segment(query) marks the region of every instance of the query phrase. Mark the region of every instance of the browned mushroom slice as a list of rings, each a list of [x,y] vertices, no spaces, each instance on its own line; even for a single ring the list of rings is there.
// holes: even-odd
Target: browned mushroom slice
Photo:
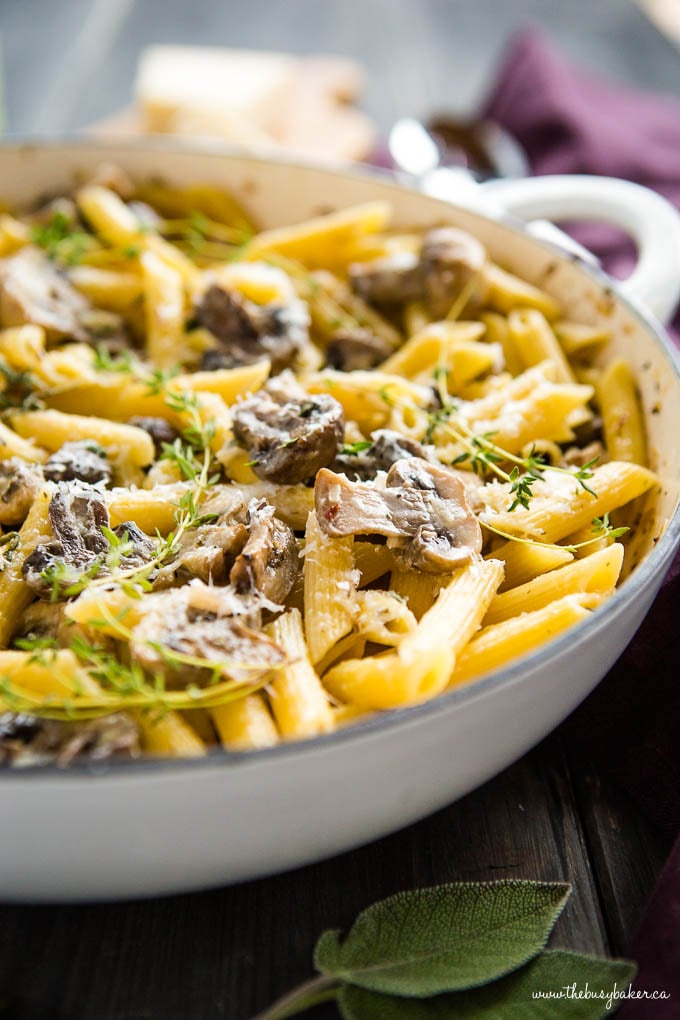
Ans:
[[[433,318],[438,319],[445,317],[449,311],[454,301],[474,278],[479,277],[486,260],[486,253],[482,244],[471,235],[459,229],[447,227],[429,231],[424,238],[420,259],[420,268],[424,289]]]
[[[61,485],[52,497],[49,505],[48,514],[52,531],[75,564],[81,556],[85,558],[87,553],[99,554],[105,551],[108,544],[101,528],[109,526],[109,517],[106,505],[100,493],[78,486]]]
[[[393,350],[392,346],[383,338],[375,334],[369,329],[357,328],[340,330],[334,334],[329,343],[327,350],[327,363],[330,367],[343,371],[365,370],[374,368],[389,357]]]
[[[100,445],[90,440],[65,443],[61,448],[50,456],[43,469],[45,478],[54,482],[64,482],[76,480],[93,485],[101,481],[107,485],[111,483],[113,472],[104,450]]]
[[[393,430],[385,429],[372,432],[372,440],[369,445],[356,444],[342,449],[333,465],[333,470],[356,480],[374,478],[379,471],[388,471],[393,464],[402,459],[415,458],[429,459],[426,449],[418,442]]]
[[[247,450],[255,472],[261,478],[281,484],[295,484],[311,478],[319,469],[333,462],[344,433],[344,416],[342,407],[332,396],[291,393],[286,399],[285,387],[264,390],[232,408],[234,436]]]
[[[315,504],[318,521],[323,532],[332,536],[379,534],[393,540],[395,557],[406,566],[430,573],[448,572],[470,561],[481,552],[482,538],[479,524],[467,503],[463,484],[454,472],[418,458],[399,461],[389,470],[384,490],[368,483],[353,483],[343,476],[324,469],[317,476],[315,490]]]
[[[137,758],[141,752],[138,727],[129,716],[120,713],[85,721],[60,721],[38,718],[29,715],[6,713],[0,716],[0,765],[24,767],[54,763],[62,767],[79,760],[94,762],[114,758]]]
[[[292,529],[274,516],[274,508],[264,500],[253,500],[248,509],[249,538],[230,572],[230,581],[239,594],[258,593],[272,603],[281,604],[290,592],[298,573],[299,562],[297,545]]]
[[[204,352],[201,368],[210,370],[252,363],[264,358],[270,358],[273,374],[278,373],[293,363],[299,351],[308,340],[309,318],[305,305],[298,301],[288,305],[275,304],[259,306],[243,297],[240,293],[213,284],[206,291],[196,308],[196,317],[199,323],[218,339],[219,347]]]
[[[15,525],[23,522],[41,486],[42,476],[40,466],[28,464],[16,457],[0,461],[0,525]]]
[[[415,254],[408,252],[402,252],[369,261],[350,264],[349,275],[353,290],[364,299],[375,304],[399,304],[420,297],[424,291],[419,260]]]
[[[248,604],[229,588],[208,587],[199,582],[193,582],[180,589],[148,596],[148,610],[139,624],[134,628],[130,645],[131,655],[142,667],[155,674],[162,674],[174,683],[199,683],[208,679],[213,670],[226,677],[241,681],[255,680],[285,661],[285,656],[280,647],[264,635],[253,629],[252,624],[257,616],[257,603]],[[196,659],[205,660],[205,665],[195,663]]]
[[[160,570],[154,580],[154,588],[158,589],[184,583],[191,578],[197,578],[207,583],[226,584],[228,580],[230,571],[237,557],[246,544],[248,537],[248,531],[244,523],[228,514],[214,523],[202,525],[185,533],[181,541],[180,547],[172,562]]]
[[[43,253],[33,248],[28,247],[3,262],[0,266],[0,322],[3,328],[31,323],[44,327],[49,340],[72,338],[87,341],[88,335],[82,324],[82,317],[91,308],[88,302],[55,267]]]
[[[109,526],[109,514],[101,493],[94,488],[62,483],[49,501],[48,515],[54,539],[37,545],[24,562],[22,570],[26,583],[42,598],[68,597],[71,586],[82,574],[103,575],[109,571],[105,561],[111,545],[101,529]],[[153,540],[140,531],[132,521],[116,526],[113,533],[124,542],[119,551],[121,568],[139,567],[153,558],[155,547]]]

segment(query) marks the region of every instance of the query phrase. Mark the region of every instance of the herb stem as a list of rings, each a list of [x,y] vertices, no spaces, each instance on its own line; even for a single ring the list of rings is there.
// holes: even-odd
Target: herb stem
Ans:
[[[507,540],[537,547],[555,549],[573,553],[601,541],[605,538],[616,537],[628,530],[627,528],[618,529],[616,534],[607,526],[599,527],[593,522],[595,535],[591,538],[578,543],[565,545],[554,543],[543,542],[539,540],[520,536],[503,530],[491,524],[480,516],[479,521],[480,525],[494,534]]]
[[[335,999],[340,989],[340,983],[336,977],[320,975],[301,984],[278,1000],[266,1010],[258,1014],[251,1020],[284,1020],[325,1002]]]

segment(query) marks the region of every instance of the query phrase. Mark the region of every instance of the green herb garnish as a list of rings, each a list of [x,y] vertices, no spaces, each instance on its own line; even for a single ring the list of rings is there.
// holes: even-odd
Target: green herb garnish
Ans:
[[[257,1016],[254,1020],[284,1020],[324,1002],[335,1001],[343,1020],[448,1020],[459,1017],[471,1020],[496,1020],[507,1015],[537,1020],[548,1015],[545,998],[550,1000],[550,1017],[596,1018],[603,1016],[618,992],[623,992],[636,973],[634,963],[602,959],[561,951],[545,951],[545,944],[572,890],[567,884],[516,880],[495,882],[457,883],[396,894],[363,910],[345,936],[338,930],[325,931],[317,942],[313,961],[318,974]],[[554,995],[568,987],[588,985],[593,996],[578,1000],[578,1015],[567,995]],[[546,992],[543,1000],[535,992]]]
[[[104,345],[100,344],[96,348],[93,360],[93,366],[96,370],[112,372],[122,374],[134,374],[137,370],[139,366],[131,351],[125,349],[113,356]]]
[[[56,211],[51,216],[48,222],[43,226],[34,226],[31,231],[31,240],[39,247],[45,250],[48,257],[56,262],[66,266],[77,264],[82,258],[85,253],[97,244],[94,237],[73,223],[71,219],[62,212]]]
[[[37,394],[41,387],[39,380],[29,371],[16,369],[9,365],[4,359],[0,357],[0,412],[10,409],[32,410],[41,407],[41,402]]]
[[[340,454],[347,456],[357,456],[372,447],[373,445],[372,441],[368,440],[364,440],[349,444],[344,444],[340,449]]]

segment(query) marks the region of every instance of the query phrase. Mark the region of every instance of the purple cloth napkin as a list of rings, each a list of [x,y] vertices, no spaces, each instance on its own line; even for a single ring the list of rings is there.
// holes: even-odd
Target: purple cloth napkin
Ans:
[[[629,1000],[618,1013],[622,1020],[669,1020],[680,1017],[680,650],[676,629],[680,621],[680,555],[668,574],[658,600],[627,651],[589,699],[565,723],[567,735],[616,778],[660,826],[677,840],[651,899],[629,953],[641,967],[635,988],[670,991],[670,1001]],[[508,129],[526,149],[534,173],[588,173],[626,178],[653,188],[680,208],[680,101],[672,97],[645,93],[607,83],[571,64],[541,31],[531,28],[511,40],[482,114]],[[607,270],[622,277],[633,267],[633,248],[617,234],[595,225],[579,230],[578,238],[599,256]]]

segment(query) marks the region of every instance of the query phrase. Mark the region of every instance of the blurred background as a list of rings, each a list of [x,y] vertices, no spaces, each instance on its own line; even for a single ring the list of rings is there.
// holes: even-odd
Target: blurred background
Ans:
[[[51,133],[79,129],[130,105],[139,59],[146,47],[154,43],[195,44],[280,51],[300,55],[331,53],[354,58],[366,74],[359,103],[382,137],[399,116],[425,117],[435,111],[473,112],[491,82],[502,48],[512,33],[532,22],[546,29],[567,55],[612,79],[676,94],[680,92],[680,56],[633,0],[341,0],[335,4],[327,0],[0,0],[6,130],[15,133]],[[647,0],[647,7],[663,21],[680,20],[679,0]]]

